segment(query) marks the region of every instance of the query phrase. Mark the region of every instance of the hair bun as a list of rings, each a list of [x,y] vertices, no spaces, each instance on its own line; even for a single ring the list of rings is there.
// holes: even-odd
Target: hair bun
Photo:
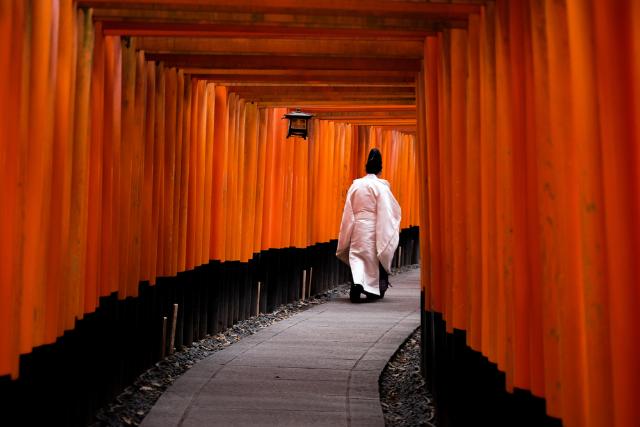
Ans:
[[[382,157],[380,151],[376,148],[372,148],[369,153],[365,167],[368,174],[378,174],[382,169]]]

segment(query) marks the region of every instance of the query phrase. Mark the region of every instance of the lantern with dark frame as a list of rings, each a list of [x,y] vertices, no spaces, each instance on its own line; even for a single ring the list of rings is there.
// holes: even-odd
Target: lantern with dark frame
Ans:
[[[299,136],[305,139],[307,138],[309,125],[309,119],[314,116],[308,113],[304,113],[298,109],[294,112],[291,112],[284,115],[283,118],[287,118],[289,121],[289,125],[287,137],[288,138],[291,136]]]

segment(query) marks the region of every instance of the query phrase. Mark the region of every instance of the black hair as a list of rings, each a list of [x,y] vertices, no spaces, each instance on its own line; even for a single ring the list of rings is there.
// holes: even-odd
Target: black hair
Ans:
[[[382,169],[382,157],[380,151],[376,148],[372,148],[369,153],[365,167],[368,174],[378,174]]]

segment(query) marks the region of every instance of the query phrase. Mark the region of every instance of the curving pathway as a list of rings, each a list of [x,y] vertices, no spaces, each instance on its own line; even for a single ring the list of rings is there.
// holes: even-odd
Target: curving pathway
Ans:
[[[371,303],[351,304],[346,296],[312,308],[266,328],[199,362],[182,376],[163,394],[141,425],[145,427],[195,426],[385,426],[379,399],[378,378],[387,361],[412,331],[419,326],[419,269],[390,277],[393,286],[382,300]]]

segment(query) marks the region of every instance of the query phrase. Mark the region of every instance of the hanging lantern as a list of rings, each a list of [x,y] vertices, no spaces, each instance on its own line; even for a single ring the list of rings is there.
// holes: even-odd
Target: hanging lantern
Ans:
[[[309,125],[309,119],[314,116],[308,113],[304,113],[298,109],[294,112],[291,112],[284,115],[283,118],[287,118],[289,120],[289,124],[287,138],[291,136],[299,136],[305,139],[307,138]]]

